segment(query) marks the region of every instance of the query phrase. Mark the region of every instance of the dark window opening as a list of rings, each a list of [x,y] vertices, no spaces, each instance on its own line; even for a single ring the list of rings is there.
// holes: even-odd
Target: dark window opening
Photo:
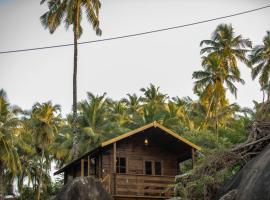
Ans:
[[[84,162],[84,176],[88,176],[88,162]]]
[[[161,162],[155,162],[155,175],[161,175]]]
[[[126,158],[122,157],[117,157],[116,170],[117,173],[126,173]]]
[[[148,175],[152,175],[152,162],[150,161],[146,161],[145,164],[145,174]]]

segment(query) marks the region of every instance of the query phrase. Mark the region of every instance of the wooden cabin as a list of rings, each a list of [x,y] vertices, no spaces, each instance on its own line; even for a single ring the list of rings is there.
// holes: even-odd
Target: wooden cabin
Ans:
[[[194,163],[196,150],[200,150],[200,147],[183,138],[177,134],[156,122],[147,125],[107,141],[103,142],[100,146],[77,159],[60,169],[54,175],[59,174],[64,172],[64,177],[65,183],[70,179],[80,176],[94,176],[100,179],[104,186],[113,197],[117,200],[128,199],[132,200],[145,199],[164,199],[173,196],[173,190],[170,184],[174,183],[175,176],[180,174],[180,163],[189,159]]]

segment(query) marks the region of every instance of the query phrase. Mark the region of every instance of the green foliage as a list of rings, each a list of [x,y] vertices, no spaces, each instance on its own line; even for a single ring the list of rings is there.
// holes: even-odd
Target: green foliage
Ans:
[[[23,200],[30,199],[35,199],[35,191],[32,187],[26,186],[24,188],[23,186],[22,192],[21,190],[20,198],[17,199],[19,200],[19,199]]]
[[[181,176],[177,181],[175,187],[176,191],[176,195],[184,199],[192,199],[196,200],[205,199],[214,199],[218,188],[226,181],[238,172],[242,168],[241,164],[236,163],[235,165],[231,166],[228,165],[225,160],[220,163],[221,159],[217,158],[223,158],[224,155],[226,155],[226,149],[222,148],[216,149],[205,155],[205,158],[200,160],[198,165],[197,163],[195,169],[186,174]],[[211,190],[208,189],[211,188]]]
[[[214,191],[205,191],[206,185],[213,185],[217,186],[236,173],[241,167],[240,163],[218,170],[210,167],[209,162],[215,162],[216,157],[226,155],[226,149],[236,144],[241,143],[247,139],[246,127],[253,120],[270,120],[269,85],[269,31],[263,40],[263,45],[256,46],[247,60],[247,54],[251,47],[251,42],[240,35],[236,35],[231,25],[221,24],[216,28],[210,40],[201,41],[202,51],[202,69],[193,73],[192,77],[196,79],[193,92],[199,96],[197,100],[187,97],[171,97],[160,91],[160,88],[152,84],[140,90],[141,94],[130,94],[120,100],[109,99],[105,94],[97,95],[87,92],[87,99],[78,103],[78,118],[69,114],[64,119],[61,115],[60,106],[54,105],[50,102],[44,103],[36,103],[31,111],[23,111],[19,108],[9,104],[4,90],[0,90],[0,175],[5,176],[5,184],[10,186],[13,180],[17,180],[19,191],[22,199],[34,199],[41,191],[41,199],[48,199],[57,193],[63,184],[63,178],[58,179],[53,183],[49,176],[49,172],[52,162],[56,162],[58,168],[72,160],[75,136],[78,141],[79,153],[83,154],[99,145],[101,142],[152,122],[157,121],[185,138],[202,147],[197,166],[191,173],[195,173],[202,166],[206,166],[207,172],[200,175],[195,181],[188,178],[183,177],[184,182],[177,182],[178,195],[185,199],[203,199],[204,195]],[[94,7],[89,7],[88,1],[82,1],[80,7],[77,0],[65,1],[44,0],[40,3],[48,2],[49,10],[41,18],[43,25],[53,33],[63,20],[67,26],[74,26],[74,34],[78,39],[83,30],[72,15],[78,14],[79,23],[82,17],[80,11],[84,6],[89,21],[98,34],[100,33],[98,15],[100,4],[99,0],[91,0]],[[253,110],[248,108],[242,108],[236,104],[231,104],[227,98],[227,91],[236,96],[237,90],[235,83],[243,83],[238,66],[238,60],[249,66],[253,63],[252,75],[253,79],[258,76],[263,92],[268,94],[268,101],[260,103],[254,102],[255,106]],[[181,166],[181,171],[190,173],[191,163],[192,162],[188,161]],[[77,134],[74,134],[74,119],[76,123]],[[0,181],[0,187],[4,184]],[[27,180],[28,186],[24,185]]]
[[[268,102],[270,99],[269,100],[270,95],[269,92],[270,90],[269,85],[270,79],[269,75],[270,71],[270,31],[267,31],[266,35],[263,39],[263,43],[262,45],[258,45],[254,47],[250,55],[250,60],[253,65],[251,76],[252,76],[252,79],[256,79],[254,78],[259,77],[259,82],[263,91],[265,90],[267,92],[268,96]]]
[[[55,196],[57,193],[58,195],[58,193],[63,186],[64,185],[64,181],[63,177],[59,178],[58,178],[53,182],[49,185],[48,190],[48,195],[51,196]]]

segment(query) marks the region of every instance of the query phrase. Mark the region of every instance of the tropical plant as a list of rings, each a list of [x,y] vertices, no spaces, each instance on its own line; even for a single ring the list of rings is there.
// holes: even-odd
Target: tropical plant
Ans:
[[[251,41],[242,37],[242,35],[235,35],[234,29],[233,29],[232,25],[224,24],[220,24],[214,31],[210,40],[205,40],[201,41],[200,46],[207,46],[201,49],[201,54],[207,53],[209,55],[215,54],[219,57],[220,67],[224,68],[224,72],[233,74],[237,79],[240,79],[240,72],[237,60],[239,60],[249,66],[251,65],[247,57],[247,53],[252,46]]]
[[[251,73],[253,81],[256,77],[260,76],[259,77],[259,82],[263,91],[266,91],[268,95],[267,96],[267,101],[269,101],[270,99],[270,86],[269,88],[270,82],[270,76],[269,78],[270,70],[270,31],[267,31],[267,33],[265,37],[263,39],[263,43],[262,45],[258,45],[254,47],[250,55],[250,59],[252,64],[255,65],[252,69],[252,73]]]
[[[74,60],[73,83],[73,121],[72,125],[74,137],[73,138],[73,156],[75,159],[78,155],[78,147],[77,124],[77,81],[78,47],[78,40],[83,33],[83,29],[81,25],[81,21],[83,16],[83,8],[86,13],[86,17],[90,24],[92,24],[93,29],[95,30],[97,35],[101,35],[101,32],[99,20],[99,11],[101,4],[99,0],[41,0],[41,4],[47,2],[49,11],[48,11],[40,17],[41,22],[45,29],[49,29],[50,33],[54,33],[54,32],[60,25],[63,20],[67,28],[72,26],[73,30],[74,44]]]
[[[224,107],[228,106],[228,101],[226,97],[226,89],[228,89],[232,94],[237,95],[237,88],[234,84],[234,82],[239,82],[244,83],[244,80],[238,77],[234,74],[226,71],[227,70],[220,66],[222,65],[222,61],[217,54],[211,54],[206,57],[203,57],[202,66],[205,70],[196,71],[193,73],[192,78],[196,79],[194,87],[194,92],[199,94],[201,102],[208,108],[205,119],[205,122],[202,127],[206,125],[209,118],[215,118],[215,127],[217,138],[218,136],[218,128],[219,120],[220,115],[218,114]]]
[[[72,161],[72,156],[73,136],[74,136],[72,133],[72,115],[67,115],[66,119],[64,120],[62,125],[59,128],[59,132],[56,137],[54,143],[52,144],[52,148],[51,148],[54,159],[58,168],[61,168],[63,165]]]
[[[4,172],[7,171],[13,174],[14,175],[19,172],[21,171],[21,166],[17,151],[16,150],[16,143],[18,142],[16,137],[19,133],[19,129],[21,125],[19,120],[16,116],[16,113],[9,104],[7,98],[6,92],[2,89],[0,91],[0,200],[4,199]]]
[[[80,128],[79,130],[81,135],[80,135],[79,139],[80,149],[80,153],[84,153],[89,150],[96,146],[99,142],[103,140],[107,137],[105,129],[108,124],[107,107],[106,93],[100,96],[99,95],[95,96],[95,95],[89,92],[87,94],[87,100],[85,100],[79,103],[79,116],[78,120]]]
[[[50,162],[46,159],[49,157],[45,156],[45,150],[49,148],[50,145],[54,142],[56,134],[58,133],[57,129],[60,121],[60,116],[59,114],[60,110],[60,106],[58,105],[54,105],[50,102],[47,102],[42,104],[38,103],[35,104],[32,109],[31,118],[32,128],[34,136],[34,140],[37,148],[37,153],[42,153],[38,162],[40,163],[38,175],[39,175],[38,179],[37,200],[40,200],[41,189],[43,189],[43,177],[45,165],[46,165],[46,169],[50,168]]]

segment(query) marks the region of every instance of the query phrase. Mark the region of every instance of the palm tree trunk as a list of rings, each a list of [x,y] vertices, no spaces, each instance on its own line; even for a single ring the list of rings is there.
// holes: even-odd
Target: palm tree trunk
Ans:
[[[42,147],[42,154],[40,168],[40,175],[39,179],[38,183],[39,182],[37,194],[37,200],[40,200],[41,189],[43,185],[43,179],[42,181],[43,177],[43,168],[44,154],[44,147]]]
[[[0,160],[0,200],[4,200],[4,179],[3,181],[4,177],[4,173],[3,164]]]
[[[205,121],[201,123],[201,124],[198,129],[199,130],[206,125],[210,112],[212,105],[215,95],[213,95],[210,101],[208,110],[207,111],[206,118],[205,116]]]
[[[78,55],[78,36],[77,32],[78,26],[78,17],[75,11],[75,17],[74,24],[75,30],[73,31],[74,33],[74,60],[73,79],[73,121],[72,125],[73,133],[73,159],[77,158],[78,156],[78,144],[77,125],[77,73]]]

